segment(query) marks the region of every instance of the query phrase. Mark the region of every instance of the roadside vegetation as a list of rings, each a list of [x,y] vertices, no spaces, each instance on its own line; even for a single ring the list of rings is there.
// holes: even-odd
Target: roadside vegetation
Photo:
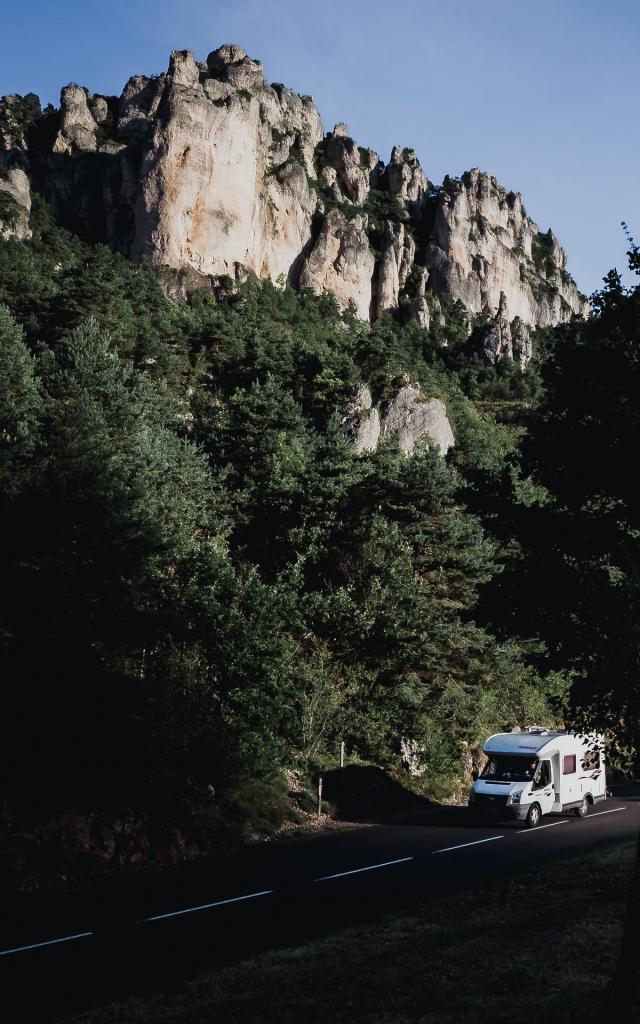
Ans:
[[[151,863],[160,849],[170,861],[208,850],[226,834],[268,830],[292,812],[288,791],[309,811],[318,772],[335,766],[342,741],[352,763],[376,765],[419,794],[440,798],[463,794],[487,733],[519,724],[587,721],[618,733],[618,762],[629,768],[637,759],[638,503],[632,466],[638,451],[638,290],[625,290],[614,273],[594,301],[594,319],[538,334],[535,360],[525,374],[509,360],[487,367],[461,304],[441,301],[429,331],[385,317],[369,328],[332,300],[253,281],[192,294],[186,303],[166,298],[154,273],[62,229],[36,195],[29,243],[0,239],[0,534],[3,556],[0,662],[3,721],[10,723],[2,744],[2,848],[16,884],[37,885],[43,863],[71,848],[99,870]],[[354,385],[365,381],[381,403],[407,378],[445,401],[457,443],[446,460],[426,445],[408,459],[392,439],[358,456],[340,422]]]

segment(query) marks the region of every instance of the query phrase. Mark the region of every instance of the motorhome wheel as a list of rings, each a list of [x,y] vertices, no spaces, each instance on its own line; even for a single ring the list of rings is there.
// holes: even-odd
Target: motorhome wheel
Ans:
[[[581,817],[585,817],[588,813],[589,808],[589,804],[588,797],[584,796],[580,805],[575,811],[576,816]]]
[[[539,825],[541,818],[541,809],[538,803],[533,803],[530,808],[526,820],[526,826],[529,828],[533,828]]]

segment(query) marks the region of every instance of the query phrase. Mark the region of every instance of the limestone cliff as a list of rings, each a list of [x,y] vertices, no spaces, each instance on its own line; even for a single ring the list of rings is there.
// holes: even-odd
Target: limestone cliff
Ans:
[[[426,254],[432,289],[450,294],[462,300],[470,312],[497,311],[503,294],[511,315],[520,317],[525,323],[543,326],[567,320],[575,313],[585,315],[588,307],[566,270],[566,256],[552,232],[543,233],[527,215],[520,194],[505,191],[493,177],[476,169],[465,173],[460,180],[446,180],[438,195],[433,227]]]
[[[193,283],[225,275],[237,279],[248,273],[335,294],[338,302],[366,320],[390,313],[429,326],[428,292],[459,298],[472,315],[483,312],[506,322],[513,340],[486,339],[487,359],[511,355],[525,365],[531,351],[527,327],[557,323],[587,309],[566,269],[564,253],[552,232],[542,233],[525,212],[520,195],[505,190],[489,175],[473,170],[438,187],[431,185],[412,148],[394,147],[388,165],[372,150],[359,146],[342,123],[325,135],[313,100],[265,80],[262,65],[236,45],[223,45],[199,63],[189,51],[173,52],[167,72],[155,77],[132,76],[120,97],[99,96],[74,83],[62,89],[60,109],[41,112],[36,97],[5,97],[0,103],[0,232],[28,238],[31,188],[43,194],[65,225],[130,257],[162,267],[163,280],[178,294]],[[180,284],[171,285],[170,272],[178,272]]]

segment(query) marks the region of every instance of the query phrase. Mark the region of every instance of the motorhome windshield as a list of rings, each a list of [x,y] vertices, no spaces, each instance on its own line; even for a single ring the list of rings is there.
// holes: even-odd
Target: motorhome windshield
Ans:
[[[507,755],[497,755],[491,754],[488,759],[481,774],[481,778],[487,781],[503,782],[526,781],[532,780],[535,774],[538,760],[529,756]]]

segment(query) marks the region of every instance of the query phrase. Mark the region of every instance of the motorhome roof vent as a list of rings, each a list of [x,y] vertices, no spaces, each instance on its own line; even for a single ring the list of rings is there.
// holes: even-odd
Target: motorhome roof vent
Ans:
[[[548,730],[544,728],[537,726],[531,726],[526,730],[531,734],[535,734],[544,735],[548,734]]]

